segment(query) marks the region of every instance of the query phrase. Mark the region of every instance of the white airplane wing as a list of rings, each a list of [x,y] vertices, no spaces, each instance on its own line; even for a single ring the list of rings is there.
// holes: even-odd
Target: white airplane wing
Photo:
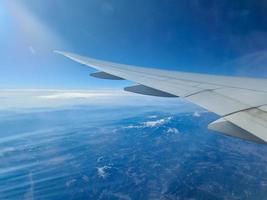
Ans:
[[[126,79],[138,84],[124,89],[127,91],[141,94],[168,97],[181,97],[208,110],[221,116],[221,118],[209,125],[209,129],[224,133],[224,134],[260,143],[267,143],[267,79],[259,79],[221,76],[179,72],[140,67],[114,63],[103,61],[81,56],[71,53],[55,51],[81,64],[89,66],[98,70],[98,72],[91,74],[92,76],[105,79],[117,80]]]

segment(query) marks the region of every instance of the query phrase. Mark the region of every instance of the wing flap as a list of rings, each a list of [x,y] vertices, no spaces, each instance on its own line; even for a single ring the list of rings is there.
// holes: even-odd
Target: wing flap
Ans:
[[[111,74],[104,72],[97,72],[89,74],[93,77],[102,79],[115,80],[124,80],[124,79],[117,76],[115,76]]]
[[[232,114],[224,117],[224,119],[225,119],[230,122],[247,131],[252,134],[261,139],[267,143],[267,112],[265,112],[262,110],[258,108],[252,108]]]
[[[156,89],[141,85],[134,85],[136,86],[132,86],[124,88],[125,91],[131,92],[139,94],[154,96],[163,97],[177,97],[177,96],[161,91]]]
[[[266,142],[259,138],[245,130],[228,121],[223,118],[221,118],[215,121],[210,124],[209,124],[208,128],[211,130],[223,133],[229,136],[236,137],[242,139],[248,140],[249,141],[253,141],[259,143],[264,143]]]

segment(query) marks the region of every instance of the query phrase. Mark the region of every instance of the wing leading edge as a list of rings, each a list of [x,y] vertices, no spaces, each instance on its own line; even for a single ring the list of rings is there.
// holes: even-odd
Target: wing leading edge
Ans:
[[[259,79],[221,76],[179,72],[140,67],[114,63],[99,60],[81,56],[71,53],[56,51],[55,52],[65,56],[77,62],[99,70],[91,75],[95,77],[114,80],[129,80],[139,84],[137,85],[125,88],[126,91],[155,96],[172,97],[181,97],[208,110],[221,116],[222,118],[210,124],[208,128],[235,137],[261,143],[267,143],[267,79]]]

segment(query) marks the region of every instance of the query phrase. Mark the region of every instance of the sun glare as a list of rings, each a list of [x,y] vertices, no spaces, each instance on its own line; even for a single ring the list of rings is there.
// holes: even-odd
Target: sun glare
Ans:
[[[6,6],[9,14],[16,31],[16,35],[28,46],[24,47],[32,53],[37,51],[34,50],[45,52],[49,51],[49,52],[53,49],[58,47],[62,47],[64,42],[62,40],[50,27],[46,26],[42,20],[36,16],[27,8],[21,3],[17,1],[7,1]],[[0,6],[0,17],[2,12]]]

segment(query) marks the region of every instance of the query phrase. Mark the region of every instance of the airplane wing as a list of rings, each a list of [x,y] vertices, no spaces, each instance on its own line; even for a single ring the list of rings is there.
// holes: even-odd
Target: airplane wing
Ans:
[[[129,80],[135,82],[136,85],[124,88],[127,91],[147,95],[167,97],[181,97],[208,110],[222,116],[219,120],[213,122],[209,125],[209,129],[224,133],[224,134],[260,143],[267,143],[267,79],[259,79],[235,77],[222,76],[180,72],[163,70],[126,65],[103,61],[81,56],[71,53],[56,51],[55,52],[63,55],[79,63],[89,66],[99,71],[90,75],[99,78],[115,80]]]

